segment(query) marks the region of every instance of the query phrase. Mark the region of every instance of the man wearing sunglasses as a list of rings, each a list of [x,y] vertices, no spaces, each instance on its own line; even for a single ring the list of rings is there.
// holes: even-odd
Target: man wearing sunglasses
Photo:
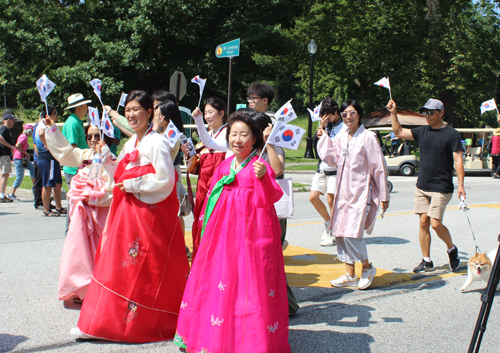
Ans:
[[[464,188],[464,172],[462,155],[463,149],[459,132],[443,122],[444,106],[442,102],[436,99],[430,99],[419,110],[426,118],[428,125],[410,129],[403,129],[398,121],[396,103],[391,99],[386,107],[391,112],[391,123],[395,135],[401,139],[418,141],[420,150],[420,165],[414,198],[414,212],[419,215],[420,220],[419,237],[423,257],[422,261],[413,271],[417,273],[434,270],[434,266],[430,256],[430,246],[431,242],[430,225],[447,247],[450,269],[455,270],[460,264],[457,247],[454,245],[449,231],[442,221],[445,209],[452,197],[454,188],[453,181],[453,169],[455,168],[458,181],[458,187],[457,191],[459,199],[466,196]]]

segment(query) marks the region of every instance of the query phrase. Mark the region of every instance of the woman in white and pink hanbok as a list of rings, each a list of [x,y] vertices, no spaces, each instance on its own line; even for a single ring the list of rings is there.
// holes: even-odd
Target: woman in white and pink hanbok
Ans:
[[[366,242],[363,237],[365,229],[368,234],[372,232],[378,209],[382,202],[383,213],[389,207],[389,192],[387,186],[387,167],[379,144],[374,133],[365,129],[360,121],[363,114],[361,106],[354,100],[348,100],[340,106],[341,117],[348,129],[342,132],[333,141],[320,128],[317,135],[321,137],[318,143],[318,152],[320,159],[330,166],[337,166],[337,187],[335,195],[330,228],[332,233],[337,239],[337,257],[346,264],[346,274],[330,282],[332,286],[356,286],[360,289],[367,289],[372,283],[376,270],[368,260]],[[355,273],[355,261],[361,261],[363,267],[360,280]]]
[[[59,300],[67,300],[72,298],[76,303],[84,299],[93,274],[96,251],[106,222],[111,202],[114,184],[113,180],[102,166],[97,179],[90,179],[88,175],[90,170],[92,155],[99,149],[100,139],[100,132],[98,127],[94,126],[87,127],[86,136],[90,149],[81,149],[72,146],[56,126],[50,120],[46,133],[47,146],[52,155],[63,165],[71,167],[81,167],[71,182],[71,187],[67,195],[69,200],[71,215],[71,220],[66,239],[61,256],[58,294]]]

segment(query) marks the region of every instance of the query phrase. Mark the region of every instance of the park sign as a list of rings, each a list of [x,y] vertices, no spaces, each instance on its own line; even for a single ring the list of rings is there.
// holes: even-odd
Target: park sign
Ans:
[[[230,58],[234,57],[239,56],[240,46],[240,38],[239,38],[229,42],[218,45],[215,52],[217,58]]]

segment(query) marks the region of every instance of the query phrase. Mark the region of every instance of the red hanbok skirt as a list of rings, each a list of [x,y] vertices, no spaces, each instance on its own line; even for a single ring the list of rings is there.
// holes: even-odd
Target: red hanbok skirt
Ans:
[[[96,256],[96,266],[81,311],[77,327],[87,335],[110,340],[139,343],[169,340],[174,338],[180,306],[189,270],[189,265],[186,255],[183,235],[177,215],[179,206],[175,188],[164,201],[154,204],[143,203],[131,193],[123,193],[119,188],[115,187],[110,211]],[[115,182],[138,177],[155,171],[151,165],[136,167],[125,171],[126,162],[122,159],[115,173]]]
[[[195,204],[193,210],[193,218],[192,233],[193,243],[192,262],[194,260],[200,245],[202,228],[200,225],[199,218],[201,214],[209,188],[210,188],[213,176],[218,167],[225,160],[225,153],[206,153],[201,155],[198,180],[196,194]]]

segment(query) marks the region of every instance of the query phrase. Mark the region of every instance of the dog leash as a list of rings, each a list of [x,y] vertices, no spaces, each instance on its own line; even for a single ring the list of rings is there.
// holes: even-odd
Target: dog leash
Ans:
[[[465,198],[461,197],[461,201],[459,204],[458,209],[464,211],[466,215],[473,238],[475,247],[476,248],[476,252],[479,253],[481,252],[477,244],[474,232],[473,231],[471,223],[467,212],[469,209],[467,206]]]

